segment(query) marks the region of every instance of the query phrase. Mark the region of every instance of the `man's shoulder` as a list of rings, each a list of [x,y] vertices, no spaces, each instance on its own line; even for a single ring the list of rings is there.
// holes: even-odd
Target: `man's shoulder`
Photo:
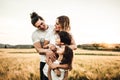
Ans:
[[[54,27],[54,25],[47,25],[50,27]]]
[[[37,29],[32,32],[32,33],[36,33]]]
[[[33,31],[32,35],[34,35],[38,33],[40,31],[37,29],[34,31]]]
[[[49,26],[49,30],[53,30],[54,28],[54,26],[52,25],[47,25]]]

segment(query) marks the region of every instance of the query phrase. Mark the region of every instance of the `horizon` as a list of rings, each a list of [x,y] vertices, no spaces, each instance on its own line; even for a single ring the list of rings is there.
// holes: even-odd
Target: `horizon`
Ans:
[[[77,45],[80,44],[96,43],[119,44],[120,42],[120,1],[118,0],[96,0],[98,1],[93,0],[89,1],[89,0],[84,1],[80,0],[76,1],[72,0],[65,0],[67,1],[62,0],[58,1],[54,0],[49,1],[45,0],[44,1],[36,0],[30,0],[32,1],[26,0],[27,1],[22,0],[18,1],[14,0],[9,1],[7,0],[4,0],[0,1],[0,14],[1,12],[0,19],[0,43],[13,45],[24,44],[33,44],[32,41],[31,37],[32,33],[36,28],[31,24],[30,17],[30,12],[31,14],[34,10],[36,12],[45,19],[45,22],[50,25],[54,25],[57,17],[62,15],[66,15],[70,18],[71,28],[71,32],[74,38]]]
[[[80,44],[76,44],[78,45],[82,45],[86,44],[88,45],[91,44],[89,45],[94,44],[100,44],[113,45],[120,45],[120,43],[82,43]],[[10,45],[14,46],[19,45],[34,45],[32,44],[14,44],[4,43],[0,43],[1,46],[1,44],[4,45]]]

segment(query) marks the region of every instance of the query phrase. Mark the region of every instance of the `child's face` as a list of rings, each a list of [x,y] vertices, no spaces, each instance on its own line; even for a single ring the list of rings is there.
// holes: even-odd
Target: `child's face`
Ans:
[[[60,45],[61,43],[60,38],[61,37],[57,36],[56,41],[56,45]]]
[[[61,49],[61,54],[63,55],[65,50],[65,46],[62,46]]]
[[[65,50],[65,46],[63,46],[57,49],[57,54],[63,55]]]

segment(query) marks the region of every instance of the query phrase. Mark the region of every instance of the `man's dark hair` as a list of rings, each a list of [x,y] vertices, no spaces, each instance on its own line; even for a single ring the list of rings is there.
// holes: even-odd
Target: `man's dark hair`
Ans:
[[[35,24],[38,20],[39,19],[44,21],[44,19],[35,12],[32,12],[30,15],[32,25],[35,26]]]

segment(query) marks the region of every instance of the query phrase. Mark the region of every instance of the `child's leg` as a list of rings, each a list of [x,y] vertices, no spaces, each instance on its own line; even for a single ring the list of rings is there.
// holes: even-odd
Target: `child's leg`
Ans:
[[[48,79],[51,80],[52,80],[51,75],[51,70],[49,66],[48,71]]]
[[[64,79],[62,80],[68,80],[68,71],[65,71],[64,75]]]

